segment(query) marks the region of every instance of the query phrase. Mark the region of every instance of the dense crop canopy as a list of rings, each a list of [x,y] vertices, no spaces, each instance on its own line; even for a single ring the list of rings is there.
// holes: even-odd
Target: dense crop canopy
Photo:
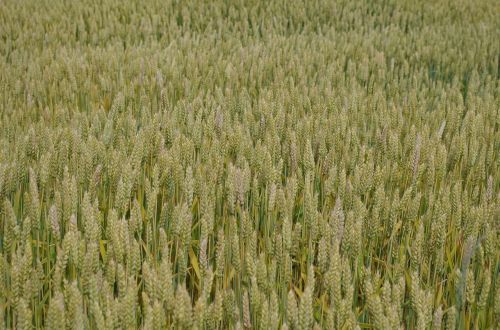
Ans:
[[[2,0],[0,12],[0,329],[302,329],[499,329],[500,310],[500,2],[495,0],[422,1],[238,0],[166,0],[122,1]]]

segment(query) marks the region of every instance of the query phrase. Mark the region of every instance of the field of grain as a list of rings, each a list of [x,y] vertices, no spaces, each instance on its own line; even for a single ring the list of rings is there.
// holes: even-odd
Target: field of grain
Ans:
[[[419,1],[241,0],[126,0],[0,0],[0,329],[8,329],[420,329],[500,329],[500,2],[496,0]]]

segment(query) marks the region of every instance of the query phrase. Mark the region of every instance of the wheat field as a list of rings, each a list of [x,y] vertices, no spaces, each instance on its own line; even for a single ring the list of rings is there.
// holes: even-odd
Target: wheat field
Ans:
[[[500,3],[496,0],[419,1],[241,0],[126,0],[0,0],[0,329],[337,329],[500,329]]]

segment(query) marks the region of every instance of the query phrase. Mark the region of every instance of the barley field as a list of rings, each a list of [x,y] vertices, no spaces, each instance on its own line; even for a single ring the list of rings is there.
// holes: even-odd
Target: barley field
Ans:
[[[500,329],[500,2],[496,0],[374,0],[269,0],[142,0],[0,0],[0,329],[409,329]]]

